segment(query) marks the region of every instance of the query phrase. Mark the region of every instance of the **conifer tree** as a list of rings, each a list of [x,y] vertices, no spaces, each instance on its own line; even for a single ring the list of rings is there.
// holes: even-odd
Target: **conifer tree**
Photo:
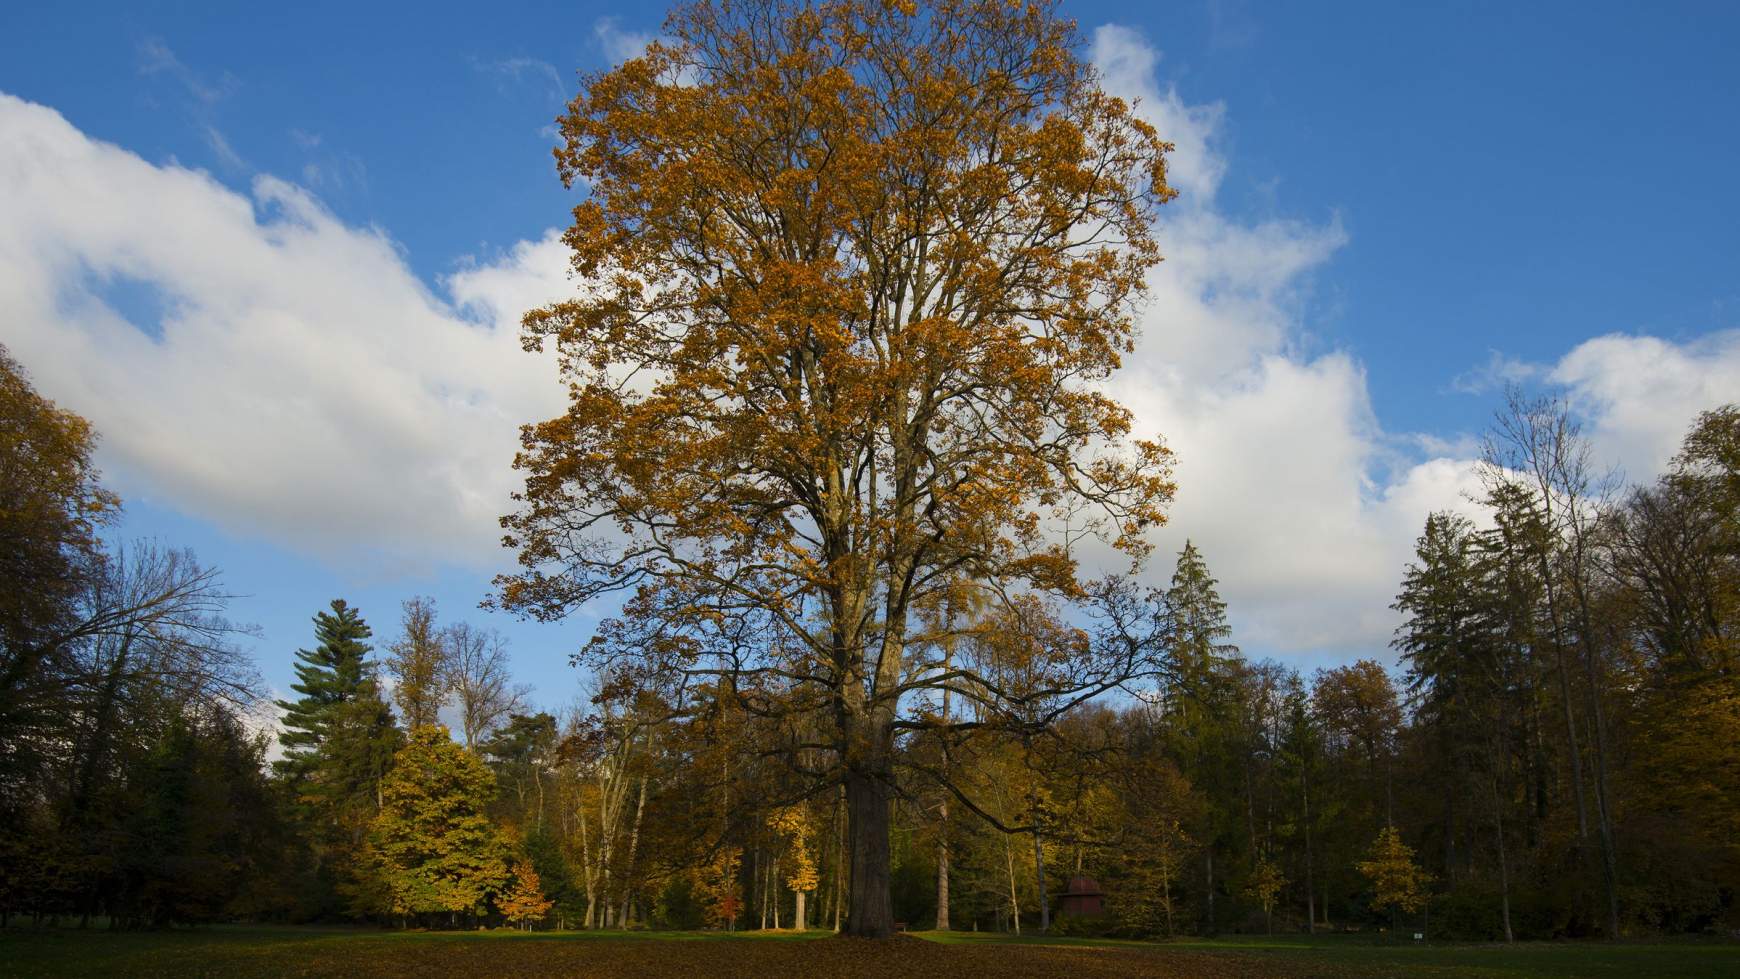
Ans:
[[[275,764],[280,774],[295,779],[305,778],[321,765],[320,748],[327,742],[335,714],[342,705],[354,699],[367,680],[365,658],[372,648],[366,641],[373,633],[358,611],[341,599],[334,599],[329,612],[323,610],[314,617],[316,644],[313,650],[297,650],[295,670],[298,680],[291,689],[302,696],[296,701],[276,701],[276,706],[284,712],[279,740],[286,750],[285,757]]]
[[[1235,760],[1226,753],[1233,741],[1228,728],[1234,721],[1231,699],[1238,648],[1225,641],[1231,634],[1224,603],[1200,551],[1188,539],[1178,559],[1165,602],[1173,675],[1166,693],[1167,733],[1187,781],[1201,788],[1209,798],[1236,798],[1228,780],[1235,778]],[[1205,807],[1201,832],[1205,927],[1210,934],[1217,928],[1215,863],[1223,837],[1237,818],[1221,807]]]
[[[1188,540],[1180,553],[1171,585],[1166,594],[1171,621],[1174,646],[1181,670],[1209,672],[1217,661],[1231,657],[1238,652],[1237,647],[1224,642],[1231,631],[1226,619],[1226,604],[1218,594],[1216,580],[1210,573],[1200,551]]]

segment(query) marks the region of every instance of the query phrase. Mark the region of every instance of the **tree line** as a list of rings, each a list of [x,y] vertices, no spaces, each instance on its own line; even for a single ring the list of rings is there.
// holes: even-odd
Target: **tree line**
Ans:
[[[1186,543],[1167,588],[1122,591],[1087,620],[1038,602],[1005,603],[963,581],[922,612],[934,667],[974,678],[916,696],[889,790],[890,913],[908,927],[1160,936],[1231,931],[1397,929],[1488,939],[1701,931],[1734,924],[1740,871],[1740,699],[1733,630],[1740,596],[1740,408],[1704,413],[1666,474],[1626,491],[1598,471],[1565,405],[1516,396],[1499,413],[1486,447],[1479,512],[1430,514],[1398,589],[1397,667],[1366,659],[1309,674],[1240,654],[1204,554]],[[742,671],[677,680],[646,667],[658,638],[608,624],[578,659],[592,666],[589,695],[559,716],[530,709],[497,634],[462,623],[441,626],[429,599],[403,602],[395,638],[378,649],[362,612],[340,599],[314,617],[311,646],[295,654],[294,698],[275,702],[282,754],[268,763],[269,735],[248,722],[262,701],[217,575],[183,551],[106,545],[99,533],[120,507],[92,469],[90,426],[38,396],[9,358],[4,368],[5,535],[11,580],[4,611],[3,913],[125,927],[222,920],[353,920],[400,926],[843,928],[852,897],[846,792],[824,781],[802,679]],[[1056,670],[1088,668],[1120,641],[1156,643],[1143,677],[1076,704],[1080,680],[1059,687]],[[1103,915],[1061,914],[1063,893],[1086,879],[1105,897]]]

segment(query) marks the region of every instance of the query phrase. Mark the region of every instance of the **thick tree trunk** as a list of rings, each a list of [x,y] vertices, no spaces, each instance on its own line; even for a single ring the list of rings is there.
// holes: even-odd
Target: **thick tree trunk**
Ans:
[[[894,931],[891,897],[891,860],[889,836],[889,794],[887,780],[869,772],[855,769],[848,772],[845,782],[850,838],[850,871],[847,919],[843,933],[858,937],[889,938]]]
[[[806,905],[806,895],[803,890],[795,890],[794,929],[800,932],[807,930]]]

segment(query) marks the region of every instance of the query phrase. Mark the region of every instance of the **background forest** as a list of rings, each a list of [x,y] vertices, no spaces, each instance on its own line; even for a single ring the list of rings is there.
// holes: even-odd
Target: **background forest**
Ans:
[[[980,697],[922,697],[907,709],[953,722],[900,735],[892,824],[894,917],[908,927],[1161,936],[1226,932],[1400,929],[1484,940],[1728,930],[1740,923],[1740,410],[1730,404],[1702,415],[1667,473],[1623,488],[1591,456],[1566,405],[1515,395],[1497,413],[1486,444],[1482,497],[1465,513],[1427,515],[1414,562],[1398,570],[1396,662],[1360,661],[1310,674],[1240,655],[1207,556],[1186,545],[1168,586],[1140,598],[1162,644],[1154,671],[1040,725],[975,724]],[[361,921],[393,926],[575,928],[834,928],[845,913],[843,797],[805,777],[819,748],[774,704],[802,693],[761,676],[672,685],[624,660],[581,672],[585,694],[560,715],[530,709],[497,636],[412,597],[399,609],[356,609],[341,599],[315,613],[293,696],[273,705],[281,750],[261,724],[261,690],[218,572],[161,543],[120,543],[106,534],[121,504],[93,470],[91,426],[36,394],[23,367],[0,352],[0,917],[133,926],[218,921]],[[968,585],[923,614],[956,622],[937,658],[971,665],[1037,714],[1050,710],[1045,686],[1022,684],[1105,637],[1043,603],[993,603]],[[1058,913],[1082,877],[1104,890],[1103,916]]]

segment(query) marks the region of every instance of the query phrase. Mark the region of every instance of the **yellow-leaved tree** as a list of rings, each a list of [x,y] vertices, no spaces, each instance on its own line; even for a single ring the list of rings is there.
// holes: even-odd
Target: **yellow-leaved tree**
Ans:
[[[1426,888],[1431,878],[1414,862],[1414,851],[1403,842],[1398,831],[1391,825],[1381,831],[1368,852],[1367,859],[1358,863],[1356,868],[1371,884],[1375,895],[1371,903],[1374,910],[1391,910],[1393,931],[1400,912],[1414,913],[1423,908],[1427,899]]]
[[[739,874],[741,863],[741,851],[735,848],[720,846],[707,861],[693,871],[692,882],[694,889],[704,903],[706,920],[714,927],[732,929],[742,907]]]
[[[1264,911],[1266,930],[1272,934],[1272,912],[1279,893],[1287,882],[1279,867],[1266,856],[1259,858],[1246,881],[1245,892],[1257,901]]]
[[[792,865],[785,882],[795,895],[794,928],[800,931],[807,930],[806,903],[807,893],[816,889],[819,879],[811,844],[815,829],[809,813],[801,804],[777,808],[769,815],[768,825],[785,843]]]
[[[525,930],[529,930],[532,923],[544,918],[555,903],[544,896],[541,881],[531,864],[527,861],[522,860],[515,863],[513,870],[513,879],[505,891],[497,900],[497,906],[507,920],[519,925]]]
[[[498,581],[502,606],[554,620],[600,596],[627,595],[623,615],[602,626],[585,655],[677,684],[723,677],[758,696],[758,717],[819,733],[814,779],[844,785],[850,837],[848,934],[891,934],[889,815],[898,731],[957,723],[903,709],[919,691],[972,690],[995,720],[1030,728],[1152,669],[1157,644],[1129,634],[1140,615],[1117,620],[1107,639],[1045,677],[1053,706],[1041,715],[996,709],[1001,688],[939,664],[945,636],[915,615],[935,593],[966,577],[1008,596],[1032,591],[1075,603],[1097,596],[1129,613],[1129,588],[1080,580],[1073,546],[1092,535],[1139,561],[1172,493],[1168,452],[1158,440],[1131,438],[1131,416],[1103,383],[1133,347],[1136,305],[1159,254],[1151,223],[1166,200],[1165,142],[1121,100],[1106,93],[1055,1],[698,0],[671,13],[662,38],[616,68],[587,77],[560,121],[559,174],[588,190],[566,235],[581,294],[525,316],[526,347],[554,347],[570,402],[564,414],[523,429],[519,508],[502,520],[522,569]]]
[[[427,725],[412,730],[407,743],[395,756],[392,768],[381,784],[381,807],[370,827],[364,850],[365,881],[359,888],[359,899],[374,894],[382,906],[361,909],[407,917],[443,914],[453,917],[478,914],[507,881],[506,842],[487,812],[495,793],[495,778],[485,763],[475,754],[453,743],[445,726]]]

